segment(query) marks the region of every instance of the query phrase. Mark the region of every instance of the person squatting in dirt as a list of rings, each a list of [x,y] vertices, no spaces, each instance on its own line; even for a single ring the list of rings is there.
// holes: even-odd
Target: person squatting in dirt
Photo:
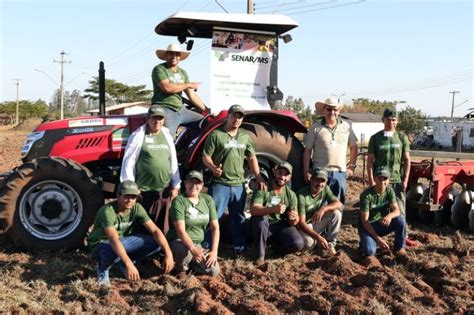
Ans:
[[[93,228],[87,238],[91,256],[98,261],[97,273],[99,285],[110,286],[109,271],[116,264],[129,281],[140,281],[140,274],[135,265],[135,261],[143,260],[161,251],[164,253],[163,268],[165,272],[170,272],[174,266],[173,255],[165,236],[150,218],[143,207],[137,201],[137,197],[140,193],[138,186],[135,182],[127,180],[121,183],[118,188],[117,199],[101,207],[97,212]],[[143,225],[150,234],[133,234],[133,228],[135,224]]]
[[[156,50],[157,57],[166,62],[156,65],[153,69],[152,73],[153,93],[151,104],[162,106],[167,118],[165,125],[169,130],[173,138],[175,138],[177,129],[181,124],[202,119],[202,114],[186,109],[183,105],[182,92],[184,92],[194,107],[198,109],[202,112],[208,112],[207,108],[195,91],[199,88],[200,82],[190,82],[187,72],[177,65],[182,61],[186,59],[190,54],[190,52],[182,51],[178,44],[169,44],[166,49],[160,49]]]
[[[299,218],[298,229],[304,241],[306,250],[313,249],[316,243],[330,255],[335,255],[336,251],[335,247],[342,220],[341,203],[326,184],[328,176],[326,170],[317,168],[312,171],[310,185],[304,187],[299,190],[297,194],[298,198],[298,210]],[[324,232],[324,237],[320,234]]]
[[[194,170],[187,174],[184,182],[185,192],[181,194],[173,200],[170,212],[170,223],[171,227],[166,236],[168,240],[176,262],[175,268],[177,272],[182,272],[191,269],[200,274],[204,274],[212,276],[216,276],[220,270],[217,259],[220,234],[218,220],[215,203],[210,195],[201,192],[204,185],[203,180],[203,176],[201,172]],[[212,236],[209,250],[201,248],[201,244],[204,240],[204,235],[209,224]]]
[[[411,163],[410,158],[410,144],[407,135],[402,132],[396,130],[398,122],[397,112],[390,109],[385,109],[382,116],[382,120],[384,124],[384,129],[374,134],[369,140],[368,148],[367,173],[370,187],[375,185],[374,176],[374,169],[382,167],[386,169],[390,172],[390,185],[395,192],[399,209],[402,216],[406,217],[406,191],[408,184]],[[415,241],[411,240],[407,237],[406,244],[411,247],[419,245]]]
[[[328,98],[323,102],[316,102],[316,110],[318,114],[323,116],[316,121],[309,129],[304,138],[303,170],[305,175],[306,182],[310,184],[311,174],[311,169],[317,168],[321,168],[326,170],[328,174],[327,184],[335,195],[343,205],[345,201],[346,177],[352,176],[356,166],[357,152],[356,137],[350,125],[338,116],[342,106],[336,99]],[[346,166],[347,147],[349,146],[350,160],[348,166]],[[310,163],[312,157],[312,168],[310,168]]]
[[[304,241],[296,227],[299,221],[297,209],[297,195],[286,185],[291,181],[293,166],[287,162],[281,162],[273,169],[273,177],[268,191],[264,190],[258,190],[253,193],[250,209],[251,216],[251,225],[253,237],[256,247],[256,255],[255,264],[260,265],[264,263],[267,244],[270,241],[281,254],[287,254],[302,250],[304,246]]]
[[[390,246],[382,237],[393,232],[395,233],[394,244],[395,253],[404,254],[405,252],[406,222],[399,209],[394,189],[391,187],[390,182],[391,173],[387,168],[379,167],[374,170],[374,185],[364,190],[360,196],[360,216],[359,223],[360,249],[362,254],[366,256],[366,262],[368,265],[375,264],[379,265],[378,261],[374,256],[378,247],[385,251],[390,251]]]
[[[265,183],[261,176],[253,144],[248,134],[240,131],[245,112],[242,106],[238,105],[233,105],[229,108],[227,118],[223,126],[213,131],[206,140],[204,144],[202,162],[213,173],[212,181],[208,191],[216,203],[218,218],[222,217],[226,208],[228,209],[231,222],[231,235],[235,256],[238,257],[244,252],[246,243],[245,230],[245,217],[244,212],[246,196],[246,190],[244,186],[244,161],[246,158],[251,171],[255,177],[258,187],[265,188]],[[209,232],[206,236],[206,241],[209,245],[210,237]]]
[[[121,182],[128,180],[136,182],[141,192],[141,203],[147,212],[150,213],[152,206],[160,198],[173,198],[177,196],[179,192],[181,181],[179,172],[175,146],[172,138],[167,128],[163,126],[166,119],[163,108],[159,106],[154,105],[149,108],[147,115],[146,123],[133,132],[130,136],[127,143],[122,164],[120,178]]]

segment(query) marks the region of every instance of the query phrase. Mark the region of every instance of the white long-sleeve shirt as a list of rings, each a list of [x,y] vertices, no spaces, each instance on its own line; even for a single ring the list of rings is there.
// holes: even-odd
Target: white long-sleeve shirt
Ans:
[[[147,124],[145,123],[132,133],[129,138],[126,147],[121,169],[120,180],[122,182],[126,180],[130,180],[135,181],[136,173],[136,166],[141,150],[145,135]],[[172,187],[178,189],[180,188],[181,181],[178,166],[176,150],[172,137],[169,131],[166,127],[162,127],[161,131],[164,135],[168,143],[170,150],[171,167],[170,174]]]

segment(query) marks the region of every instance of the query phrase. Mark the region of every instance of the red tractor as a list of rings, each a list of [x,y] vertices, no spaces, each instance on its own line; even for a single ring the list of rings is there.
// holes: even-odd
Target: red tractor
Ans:
[[[75,118],[41,124],[28,136],[22,149],[22,165],[0,177],[0,231],[6,234],[18,246],[29,249],[70,249],[82,246],[87,232],[93,222],[97,210],[104,202],[104,198],[115,196],[124,150],[129,134],[145,122],[145,114],[130,116],[105,116],[105,101],[100,115],[88,118]],[[271,38],[271,47],[274,56],[270,60],[271,71],[263,88],[266,92],[267,109],[252,110],[248,108],[242,127],[251,137],[254,143],[260,167],[269,174],[276,163],[285,160],[296,166],[301,164],[303,147],[294,133],[306,133],[306,128],[291,111],[279,111],[270,109],[275,102],[281,101],[283,96],[277,87],[278,40],[283,37],[286,43],[289,36],[284,34],[298,25],[286,16],[202,13],[179,13],[162,21],[156,28],[156,32],[161,35],[177,36],[180,42],[185,42],[187,37],[212,38],[214,30],[218,28],[235,32],[265,34]],[[203,117],[200,121],[187,124],[176,140],[181,175],[194,168],[202,168],[201,160],[203,143],[208,135],[222,124],[227,112],[222,111],[214,116]],[[302,168],[295,167],[292,186],[297,189],[303,182]],[[227,108],[238,101],[225,104],[219,104],[220,108]],[[247,35],[246,41],[253,39]],[[229,47],[230,55],[234,48]],[[233,41],[235,45],[243,44]],[[249,174],[248,181],[253,180]]]

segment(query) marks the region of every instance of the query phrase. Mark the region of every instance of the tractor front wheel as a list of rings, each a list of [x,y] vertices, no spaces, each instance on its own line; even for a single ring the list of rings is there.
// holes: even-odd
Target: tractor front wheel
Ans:
[[[21,166],[9,177],[0,194],[0,216],[7,235],[17,246],[29,249],[45,249],[52,250],[77,248],[83,246],[85,236],[94,219],[96,211],[103,205],[104,200],[102,192],[92,175],[85,167],[73,161],[62,158],[52,158],[46,157],[36,159]]]

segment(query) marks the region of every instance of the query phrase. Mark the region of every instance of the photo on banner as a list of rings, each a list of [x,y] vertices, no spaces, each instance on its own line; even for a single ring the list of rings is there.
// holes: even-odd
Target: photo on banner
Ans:
[[[270,82],[270,70],[272,62],[273,54],[276,49],[276,39],[275,35],[269,34],[262,34],[228,30],[214,30],[212,39],[211,62],[211,100],[213,112],[217,113],[221,110],[226,110],[231,104],[241,104],[246,110],[271,109],[267,99],[267,87]]]

